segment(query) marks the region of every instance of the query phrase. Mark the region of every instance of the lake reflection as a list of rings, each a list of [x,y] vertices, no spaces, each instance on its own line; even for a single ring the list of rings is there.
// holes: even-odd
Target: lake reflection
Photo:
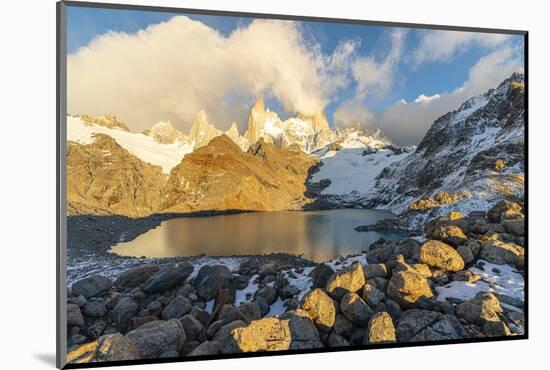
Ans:
[[[293,211],[249,213],[203,217],[190,217],[173,219],[162,222],[160,226],[145,233],[132,241],[121,243],[113,247],[111,251],[123,256],[167,257],[204,255],[215,256],[266,254],[278,252],[304,256],[318,262],[363,251],[378,238],[397,239],[401,236],[397,233],[357,232],[353,229],[359,225],[370,224],[393,215],[387,211],[355,209],[321,211]]]

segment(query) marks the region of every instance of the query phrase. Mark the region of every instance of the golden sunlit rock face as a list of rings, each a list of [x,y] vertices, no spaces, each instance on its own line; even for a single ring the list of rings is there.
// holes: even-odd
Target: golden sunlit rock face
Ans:
[[[249,326],[240,328],[233,329],[232,335],[238,345],[240,350],[244,352],[273,351],[284,350],[289,350],[291,340],[291,334],[288,320],[281,320],[274,317],[253,321]]]
[[[245,154],[226,134],[213,139],[208,145],[197,150],[185,157],[181,163],[172,170],[163,193],[162,212],[193,212],[207,210],[231,210],[268,211],[298,209],[307,201],[304,195],[306,189],[305,185],[309,169],[317,163],[317,159],[311,157],[294,147],[279,148],[260,139]]]
[[[148,215],[156,211],[161,203],[161,193],[166,180],[160,167],[151,165],[140,160],[123,148],[111,137],[101,134],[95,134],[95,141],[91,144],[84,145],[72,142],[68,142],[67,153],[67,192],[68,214],[116,214],[139,217]]]

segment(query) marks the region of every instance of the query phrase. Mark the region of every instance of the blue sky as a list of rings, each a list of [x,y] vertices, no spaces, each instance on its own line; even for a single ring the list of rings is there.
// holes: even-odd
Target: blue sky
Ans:
[[[395,30],[389,27],[349,24],[337,24],[317,22],[300,22],[301,35],[306,43],[318,45],[322,55],[331,56],[342,43],[351,40],[355,42],[354,61],[350,61],[350,72],[354,67],[356,61],[367,60],[367,65],[376,67],[372,73],[384,73],[380,77],[380,81],[386,81],[387,89],[381,94],[377,93],[377,75],[366,82],[368,87],[366,96],[358,97],[358,80],[348,76],[349,82],[344,86],[329,93],[325,110],[330,121],[334,120],[336,111],[350,101],[360,105],[374,117],[380,117],[398,101],[403,99],[407,102],[413,102],[421,95],[429,96],[451,94],[458,88],[468,82],[470,73],[484,57],[503,49],[512,50],[513,55],[506,54],[511,63],[515,63],[515,69],[523,63],[523,36],[512,36],[501,42],[498,35],[469,35],[466,39],[461,36],[437,37],[434,32],[444,33],[446,31],[429,31],[417,29],[403,30],[403,41],[399,48],[391,42],[389,36]],[[132,34],[151,25],[171,20],[177,14],[140,11],[69,7],[67,41],[69,54],[77,54],[80,48],[88,45],[93,39],[110,31]],[[196,20],[219,32],[223,37],[228,37],[238,28],[247,28],[253,20],[248,18],[211,16],[203,15],[186,15],[191,19]],[[273,96],[267,98],[267,104],[283,116],[292,114],[284,109],[281,99]],[[419,51],[423,46],[423,58],[418,57]],[[442,50],[450,44],[455,45],[449,50]],[[390,60],[389,56],[393,51],[397,56]],[[437,49],[443,44],[441,53],[433,49]]]

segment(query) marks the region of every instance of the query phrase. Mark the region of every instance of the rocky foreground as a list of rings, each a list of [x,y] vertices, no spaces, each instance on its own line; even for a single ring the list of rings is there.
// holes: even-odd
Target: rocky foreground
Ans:
[[[524,217],[522,204],[503,200],[487,212],[477,212],[464,216],[456,212],[430,221],[425,228],[425,238],[406,238],[396,241],[378,240],[365,254],[320,264],[250,258],[233,271],[222,265],[204,266],[197,270],[189,263],[167,265],[145,264],[130,268],[113,280],[96,274],[75,282],[69,289],[67,311],[68,363],[145,359],[252,352],[356,346],[383,343],[419,342],[507,336],[522,334],[524,329],[523,279],[524,275]]]

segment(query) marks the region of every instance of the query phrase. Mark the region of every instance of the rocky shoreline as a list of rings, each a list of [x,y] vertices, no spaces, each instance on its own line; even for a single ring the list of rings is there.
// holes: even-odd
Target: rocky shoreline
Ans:
[[[201,266],[184,261],[157,263],[140,260],[114,278],[95,274],[77,280],[68,287],[67,314],[68,363],[75,363],[144,359],[268,351],[356,346],[380,343],[403,343],[521,335],[524,331],[524,217],[522,204],[503,200],[487,212],[476,212],[466,216],[456,212],[430,221],[421,237],[374,242],[366,253],[319,264],[289,255],[241,257],[232,266],[210,263]]]

